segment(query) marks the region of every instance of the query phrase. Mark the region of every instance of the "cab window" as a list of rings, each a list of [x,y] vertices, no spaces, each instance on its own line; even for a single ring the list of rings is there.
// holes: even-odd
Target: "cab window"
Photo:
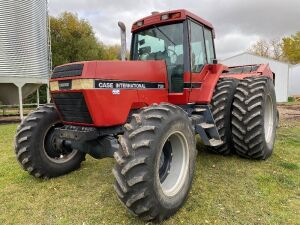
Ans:
[[[204,28],[205,44],[207,56],[207,60],[209,64],[212,64],[214,59],[216,58],[215,55],[213,40],[213,38],[212,31],[208,29]]]
[[[205,48],[204,33],[203,26],[200,25],[192,21],[189,21],[190,35],[190,41],[191,57],[191,71],[194,73],[199,73],[207,62],[206,50]]]

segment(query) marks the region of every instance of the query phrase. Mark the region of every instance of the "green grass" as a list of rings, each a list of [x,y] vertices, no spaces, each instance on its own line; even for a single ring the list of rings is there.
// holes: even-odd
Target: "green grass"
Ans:
[[[226,157],[210,154],[201,148],[198,155],[195,176],[191,192],[187,201],[183,207],[178,213],[163,224],[277,224],[300,224],[300,124],[287,127],[281,127],[278,131],[278,135],[274,153],[268,161],[250,161],[234,156]],[[41,181],[29,176],[26,172],[22,171],[15,159],[13,148],[13,141],[16,125],[2,125],[0,129],[0,224],[57,224],[61,225],[68,224],[82,225],[97,224],[144,224],[143,222],[130,215],[119,202],[112,187],[114,180],[110,171],[114,163],[112,159],[106,159],[98,161],[88,157],[79,170],[68,175],[46,181]]]

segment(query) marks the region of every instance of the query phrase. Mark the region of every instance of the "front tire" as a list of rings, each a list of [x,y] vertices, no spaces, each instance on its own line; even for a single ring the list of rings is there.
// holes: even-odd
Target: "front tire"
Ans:
[[[85,154],[75,150],[63,152],[57,151],[54,144],[55,138],[55,128],[61,126],[62,126],[58,113],[53,105],[46,105],[41,107],[40,107],[35,111],[30,114],[23,120],[18,129],[15,139],[15,151],[17,159],[23,169],[36,178],[43,178],[43,179],[60,176],[68,173],[79,168],[81,163],[85,159]]]
[[[135,215],[147,221],[162,221],[177,212],[184,202],[188,194],[192,181],[197,152],[195,147],[194,132],[191,122],[185,112],[179,107],[169,104],[160,104],[151,106],[143,110],[138,114],[134,114],[130,123],[125,125],[125,134],[119,137],[120,149],[114,155],[117,162],[113,170],[116,181],[114,186],[118,196],[122,203]]]
[[[277,117],[276,97],[275,94],[274,85],[271,79],[266,77],[252,77],[241,80],[236,92],[233,104],[232,119],[232,129],[234,145],[237,154],[243,157],[253,159],[266,159],[272,155],[276,135]]]

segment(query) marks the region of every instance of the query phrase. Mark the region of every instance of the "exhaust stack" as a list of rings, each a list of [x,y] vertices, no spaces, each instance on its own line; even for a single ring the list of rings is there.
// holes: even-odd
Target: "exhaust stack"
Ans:
[[[124,23],[120,21],[119,23],[118,21],[118,26],[120,27],[121,35],[121,60],[124,61],[126,60],[126,52],[127,54],[126,45],[126,27]]]

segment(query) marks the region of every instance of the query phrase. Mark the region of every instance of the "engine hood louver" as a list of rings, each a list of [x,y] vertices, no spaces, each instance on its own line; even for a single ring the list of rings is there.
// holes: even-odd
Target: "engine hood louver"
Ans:
[[[83,70],[84,64],[70,64],[72,65],[68,65],[57,67],[54,70],[51,78],[54,79],[59,78],[70,77],[77,76],[81,76]]]

